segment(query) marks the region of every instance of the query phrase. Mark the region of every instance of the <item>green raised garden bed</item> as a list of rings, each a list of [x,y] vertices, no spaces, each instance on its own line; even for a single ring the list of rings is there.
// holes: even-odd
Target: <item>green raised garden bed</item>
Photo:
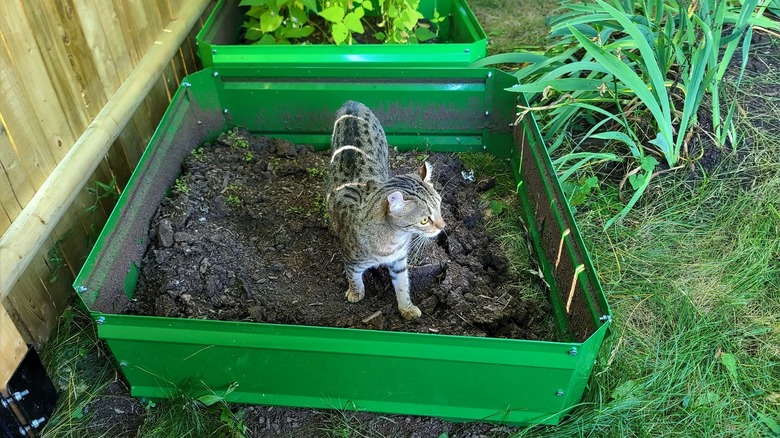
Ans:
[[[536,423],[555,424],[580,401],[610,322],[610,312],[595,272],[555,176],[534,120],[528,116],[514,126],[518,95],[505,91],[516,79],[500,71],[481,69],[275,69],[225,68],[218,71],[210,69],[188,76],[173,100],[73,287],[97,321],[99,336],[106,341],[137,397],[163,398],[183,389],[206,394],[207,388],[222,393],[235,382],[239,387],[226,396],[230,402],[357,410],[522,424]],[[179,164],[195,148],[233,126],[244,126],[252,132],[327,149],[335,112],[346,99],[357,99],[376,111],[385,128],[390,143],[404,150],[423,146],[435,152],[479,151],[508,160],[515,171],[527,226],[559,328],[559,342],[553,342],[256,323],[122,315],[134,294],[140,261],[147,246],[149,226],[158,204],[180,171]],[[344,299],[341,291],[334,291],[334,299]]]
[[[456,67],[465,66],[486,56],[487,50],[487,36],[464,0],[421,0],[420,11],[427,19],[433,18],[434,8],[447,19],[439,25],[439,43],[402,45],[390,44],[313,45],[241,45],[239,39],[246,8],[238,6],[239,0],[220,0],[197,36],[198,52],[204,67],[243,66],[337,66],[346,62],[353,66],[363,65],[378,66],[425,66]]]

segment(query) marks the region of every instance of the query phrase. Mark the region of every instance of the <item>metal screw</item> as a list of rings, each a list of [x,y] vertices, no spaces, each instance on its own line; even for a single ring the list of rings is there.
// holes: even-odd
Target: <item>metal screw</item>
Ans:
[[[483,145],[482,148],[483,150],[487,150],[487,146],[485,145]]]
[[[120,361],[119,365],[121,366],[119,367],[126,367],[128,366],[128,362],[126,361]]]
[[[556,396],[561,397],[564,395],[564,391],[560,390],[558,390],[555,394]]]
[[[76,288],[78,293],[83,293],[87,292],[88,288],[85,286],[81,285]]]
[[[578,351],[576,347],[572,347],[568,352],[569,355],[572,356],[577,356],[578,352]]]
[[[96,320],[97,324],[102,325],[105,321],[105,317],[101,317],[103,316],[100,317]]]
[[[612,317],[609,315],[604,315],[599,318],[600,321],[611,321]]]
[[[189,82],[185,81],[182,83],[182,87],[183,86],[187,88],[191,87],[193,85]]]
[[[21,401],[25,396],[29,394],[29,390],[24,390],[20,392],[16,392],[12,394],[11,393],[11,398],[12,398],[16,401]]]
[[[223,113],[226,114],[228,114],[229,110],[228,112],[228,109],[223,109]]]
[[[41,417],[41,418],[34,420],[33,419],[30,423],[32,427],[37,429],[42,423],[46,421],[46,419],[45,417]]]
[[[470,49],[468,48],[466,48],[465,51],[465,53],[470,53]]]
[[[487,77],[489,78],[492,78],[493,74],[492,71],[490,71],[487,73]]]
[[[218,77],[219,75],[219,73],[215,71],[214,73],[213,71],[213,77]]]
[[[212,54],[217,54],[217,50],[215,49],[213,49],[212,52]]]

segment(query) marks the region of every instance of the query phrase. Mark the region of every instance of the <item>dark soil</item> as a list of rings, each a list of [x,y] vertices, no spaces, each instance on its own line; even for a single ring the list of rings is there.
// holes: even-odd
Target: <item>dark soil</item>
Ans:
[[[281,140],[249,136],[246,132],[233,131],[222,135],[216,143],[199,148],[184,162],[180,178],[168,197],[164,199],[150,227],[150,245],[142,261],[141,274],[130,312],[145,315],[324,326],[541,340],[554,340],[550,307],[531,275],[512,265],[497,240],[485,227],[485,215],[490,209],[480,195],[496,183],[488,174],[471,182],[462,175],[467,170],[454,154],[433,154],[427,159],[435,165],[435,184],[443,195],[442,212],[447,230],[412,253],[410,271],[412,298],[424,314],[417,320],[405,321],[397,310],[395,296],[386,268],[376,268],[365,273],[366,295],[362,302],[348,303],[343,295],[348,287],[340,257],[338,240],[328,231],[323,199],[328,154]],[[412,171],[421,165],[421,154],[392,152],[391,159],[395,173]]]

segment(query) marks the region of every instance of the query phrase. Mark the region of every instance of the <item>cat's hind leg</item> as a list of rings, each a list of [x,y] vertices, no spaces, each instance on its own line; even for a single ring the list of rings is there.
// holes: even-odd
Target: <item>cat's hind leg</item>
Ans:
[[[357,302],[363,299],[365,293],[363,279],[363,274],[366,268],[359,266],[347,265],[345,267],[346,274],[349,286],[345,296],[349,302]]]
[[[404,318],[410,320],[420,317],[421,313],[420,309],[412,303],[409,292],[410,288],[409,284],[407,260],[405,256],[389,264],[388,268],[395,291],[398,304],[398,308]]]

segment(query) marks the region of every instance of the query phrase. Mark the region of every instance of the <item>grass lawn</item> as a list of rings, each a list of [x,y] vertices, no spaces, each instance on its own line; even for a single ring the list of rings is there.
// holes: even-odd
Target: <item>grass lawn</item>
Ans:
[[[780,204],[780,39],[763,34],[751,48],[756,58],[749,65],[739,91],[722,84],[722,102],[736,101],[735,121],[741,138],[728,148],[716,148],[703,128],[696,130],[686,168],[654,177],[645,195],[623,220],[604,230],[604,224],[620,209],[619,178],[599,177],[600,183],[579,207],[576,216],[614,313],[612,334],[605,342],[584,401],[558,427],[494,428],[490,436],[695,437],[780,437]],[[57,413],[43,432],[45,437],[118,436],[88,418],[98,416],[108,422],[121,417],[100,411],[88,402],[108,398],[127,400],[127,410],[139,410],[136,424],[123,424],[121,429],[139,436],[242,436],[242,408],[218,402],[208,407],[188,398],[143,405],[131,399],[108,355],[95,338],[91,321],[76,312],[68,312],[43,354],[53,380],[63,391]],[[542,45],[547,31],[543,21],[559,4],[551,0],[468,0],[490,37],[491,54]],[[325,414],[316,436],[379,437],[358,416],[336,412]],[[245,436],[272,436],[250,431]]]

